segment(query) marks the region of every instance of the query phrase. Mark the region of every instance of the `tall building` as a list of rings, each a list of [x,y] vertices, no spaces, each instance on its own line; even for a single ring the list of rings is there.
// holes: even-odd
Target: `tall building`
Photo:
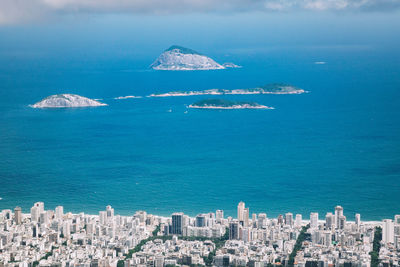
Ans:
[[[248,242],[250,241],[250,229],[248,228],[242,228],[240,239],[247,243]]]
[[[313,228],[318,228],[318,213],[314,212],[313,212],[311,213],[310,214],[310,227]]]
[[[14,220],[16,224],[21,224],[22,222],[22,212],[20,207],[16,207],[14,210]]]
[[[328,231],[324,233],[324,240],[323,245],[328,247],[331,246],[332,242],[332,233]]]
[[[361,215],[357,213],[356,215],[355,213],[355,224],[359,227],[361,223]]]
[[[114,209],[109,205],[107,206],[106,207],[107,218],[111,218],[111,220],[114,216]]]
[[[57,206],[55,209],[55,218],[58,219],[62,219],[63,215],[63,206]]]
[[[183,215],[182,224],[182,229],[187,226],[189,226],[190,222],[190,217],[187,215]]]
[[[198,227],[205,227],[206,225],[206,216],[204,214],[200,214],[196,216],[195,221],[195,226]]]
[[[221,222],[224,218],[224,214],[223,210],[217,210],[216,213],[216,220],[217,222]]]
[[[236,220],[234,220],[229,223],[229,239],[232,240],[238,240],[239,238],[239,222]]]
[[[107,212],[105,211],[99,211],[99,221],[101,225],[105,225],[107,222]]]
[[[257,225],[257,215],[258,214],[254,213],[252,215],[252,223],[253,227],[255,227],[256,229]]]
[[[258,216],[258,228],[261,229],[265,229],[267,225],[267,214],[263,213],[260,213]]]
[[[40,223],[43,224],[47,225],[49,222],[48,213],[46,211],[42,211],[44,212],[40,213]]]
[[[245,208],[243,212],[243,225],[246,227],[250,226],[249,225],[249,208]]]
[[[38,237],[38,225],[36,224],[35,223],[32,227],[32,237]]]
[[[35,202],[33,206],[30,211],[31,211],[31,221],[34,222],[39,222],[40,218],[40,214],[44,212],[44,203],[42,202]]]
[[[339,226],[340,215],[341,216],[343,216],[343,208],[340,206],[336,206],[335,209],[335,226],[338,230]]]
[[[69,238],[71,233],[71,225],[70,221],[65,221],[63,224],[62,229],[62,233],[64,236],[65,237]]]
[[[145,223],[147,218],[147,212],[145,211],[136,211],[134,217],[139,218],[140,223]],[[107,206],[106,208],[107,216],[111,221],[114,216],[114,209],[111,208],[111,206]]]
[[[33,206],[36,206],[38,208],[39,212],[39,214],[43,212],[44,212],[44,203],[42,202],[37,202],[33,204],[35,205]]]
[[[34,222],[39,222],[39,218],[40,214],[39,209],[37,206],[33,206],[31,209],[31,221]]]
[[[181,212],[179,213],[173,213],[172,216],[172,223],[171,232],[172,234],[181,235],[183,230],[183,223],[184,225],[183,218],[184,214]]]
[[[285,224],[288,225],[292,226],[293,224],[293,214],[289,212],[290,213],[286,213],[285,216]]]
[[[244,216],[245,203],[241,201],[242,202],[239,202],[237,209],[237,219],[240,221],[238,222],[243,221],[244,217],[243,214]]]
[[[326,215],[325,219],[326,229],[330,229],[328,230],[332,229],[332,228],[334,225],[334,218],[335,218],[333,214],[334,213],[328,212]]]
[[[296,227],[300,227],[302,224],[302,215],[300,214],[296,214],[295,225]]]
[[[400,215],[395,215],[394,219],[394,223],[396,224],[400,224]]]
[[[210,212],[211,213],[205,214],[204,215],[206,219],[205,226],[209,227],[213,227],[216,220],[216,217],[214,213]]]
[[[394,243],[394,226],[393,221],[389,219],[385,219],[386,220],[383,220],[382,238],[382,241],[385,243]]]
[[[346,220],[346,216],[343,216],[343,215],[339,217],[339,222],[338,229],[344,230],[343,229],[345,228]]]
[[[277,222],[278,220],[278,224],[283,224],[284,222],[283,215],[279,214],[281,215],[278,215]]]

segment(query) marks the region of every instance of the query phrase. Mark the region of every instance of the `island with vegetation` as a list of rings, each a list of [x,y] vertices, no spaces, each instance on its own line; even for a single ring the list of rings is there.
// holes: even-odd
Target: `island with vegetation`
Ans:
[[[214,70],[230,68],[237,68],[241,67],[232,63],[219,64],[211,58],[191,49],[176,45],[173,45],[163,52],[150,66],[153,70],[171,70],[175,71],[196,70]]]
[[[309,93],[303,89],[288,84],[280,83],[275,83],[273,84],[269,84],[262,86],[253,88],[241,89],[212,89],[196,91],[174,91],[166,93],[156,94],[152,94],[147,97],[160,97],[183,96],[206,95],[235,95],[258,94],[298,94]]]
[[[188,108],[203,109],[275,109],[272,107],[270,107],[253,102],[233,101],[226,100],[220,99],[206,99],[194,103],[188,106]]]
[[[107,106],[107,104],[99,102],[99,101],[85,97],[73,94],[58,94],[54,95],[51,95],[32,105],[29,105],[33,108],[64,108],[85,107]]]

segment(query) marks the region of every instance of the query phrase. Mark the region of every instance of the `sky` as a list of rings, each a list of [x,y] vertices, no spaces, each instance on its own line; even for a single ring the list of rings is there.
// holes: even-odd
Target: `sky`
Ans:
[[[171,45],[175,44],[188,47],[211,56],[233,54],[250,56],[254,54],[282,49],[289,51],[294,47],[317,51],[327,49],[353,51],[376,49],[398,52],[400,44],[400,0],[230,0],[45,0],[0,0],[0,63],[12,59],[44,59],[48,57],[90,59],[126,58],[145,61],[155,57]]]
[[[400,0],[2,0],[0,3],[0,23],[4,24],[25,22],[37,20],[44,20],[50,17],[57,17],[64,14],[111,13],[150,14],[156,15],[165,14],[200,13],[208,13],[213,12],[220,13],[243,12],[259,11],[266,12],[290,12],[302,10],[306,10],[319,11],[323,10],[344,11],[372,12],[379,11],[387,12],[399,9],[400,5]]]

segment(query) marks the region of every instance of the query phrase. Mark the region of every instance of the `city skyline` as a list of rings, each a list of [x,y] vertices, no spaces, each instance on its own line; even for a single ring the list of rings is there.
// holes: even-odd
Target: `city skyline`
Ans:
[[[140,263],[147,263],[160,267],[170,264],[194,264],[219,266],[248,264],[252,262],[263,265],[280,263],[291,266],[307,266],[317,261],[324,266],[333,263],[361,264],[366,267],[374,266],[375,256],[371,256],[372,246],[381,233],[382,246],[381,253],[377,256],[381,262],[398,262],[399,256],[392,248],[400,249],[400,215],[395,215],[394,220],[386,219],[381,222],[370,222],[361,220],[361,214],[356,214],[354,222],[346,221],[341,205],[335,207],[338,225],[330,212],[326,215],[325,220],[318,220],[318,213],[310,213],[310,220],[303,220],[301,214],[296,214],[294,221],[292,212],[276,218],[269,218],[266,213],[254,214],[248,219],[249,209],[242,200],[237,206],[238,213],[236,218],[224,217],[222,210],[199,214],[195,217],[191,217],[181,212],[175,212],[169,217],[162,217],[138,210],[131,216],[121,216],[115,213],[114,209],[109,205],[97,215],[64,213],[63,207],[59,206],[54,210],[46,210],[44,202],[35,202],[29,213],[25,215],[18,206],[13,210],[1,210],[0,218],[0,266],[8,266],[9,263],[16,262],[23,266],[54,264],[61,266],[86,262],[91,265],[100,263],[106,266],[116,267],[121,266],[135,266]],[[265,252],[258,256],[248,253],[239,256],[233,252],[239,247],[243,248],[256,247]],[[342,254],[331,254],[327,257],[323,256],[326,251],[342,251]],[[31,249],[42,243],[44,248],[36,251]],[[84,255],[77,257],[76,253],[86,247]],[[175,249],[159,253],[173,244]],[[316,256],[307,256],[306,251],[313,251]],[[112,247],[107,246],[103,247],[103,242],[110,243]],[[101,249],[104,256],[96,257]],[[22,241],[17,245],[15,238]],[[27,255],[20,253],[31,250]],[[16,251],[14,245],[21,248]],[[202,251],[199,257],[198,248]],[[297,242],[303,246],[297,247]]]

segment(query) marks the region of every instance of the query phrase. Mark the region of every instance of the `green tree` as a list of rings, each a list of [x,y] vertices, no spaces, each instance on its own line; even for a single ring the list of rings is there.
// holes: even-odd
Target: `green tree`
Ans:
[[[304,241],[306,237],[307,230],[308,230],[310,226],[308,224],[307,226],[303,226],[301,231],[298,237],[294,246],[293,250],[289,256],[288,266],[290,267],[294,266],[294,261],[298,251],[302,249],[302,244]]]
[[[378,267],[380,261],[379,260],[379,252],[381,247],[382,233],[382,228],[380,227],[376,227],[375,230],[373,244],[373,249],[370,253],[371,257],[371,267]]]

